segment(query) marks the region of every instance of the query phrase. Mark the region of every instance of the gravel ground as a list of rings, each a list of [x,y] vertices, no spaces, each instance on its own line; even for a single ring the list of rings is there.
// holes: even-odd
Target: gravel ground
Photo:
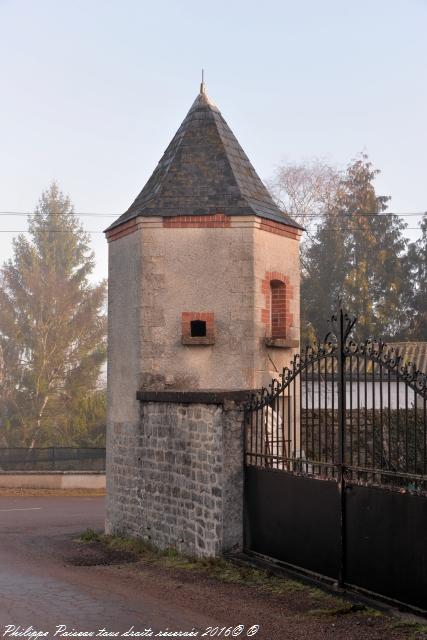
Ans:
[[[312,640],[323,639],[362,640],[427,639],[427,620],[390,612],[385,613],[308,586],[294,580],[269,576],[266,572],[237,567],[221,563],[219,571],[215,564],[203,566],[179,556],[154,556],[150,554],[135,554],[126,549],[114,549],[102,542],[95,541],[83,544],[74,542],[75,547],[64,550],[66,561],[79,566],[95,567],[104,574],[106,580],[128,581],[137,590],[160,598],[174,609],[184,607],[198,614],[208,612],[221,626],[232,627],[242,624],[247,628],[253,625],[259,625],[260,629],[256,636],[263,639]]]
[[[298,639],[427,640],[427,622],[368,609],[293,580],[280,578],[248,567],[238,567],[226,561],[196,561],[172,553],[159,554],[138,542],[100,536],[93,532],[102,530],[105,510],[103,497],[52,495],[0,496],[0,636],[4,637],[2,625],[29,625],[52,632],[59,623],[80,630],[105,628],[123,633],[133,626],[137,631],[150,626],[154,629],[185,630],[245,626],[239,638],[248,637],[247,630],[255,625],[260,625],[255,637],[265,640]],[[78,538],[85,530],[84,543]]]

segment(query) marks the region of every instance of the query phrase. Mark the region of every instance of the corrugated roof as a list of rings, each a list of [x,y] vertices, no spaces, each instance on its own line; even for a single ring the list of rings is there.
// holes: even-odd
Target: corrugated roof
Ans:
[[[421,372],[427,373],[427,342],[394,342],[392,343],[387,343],[389,347],[393,347],[402,358],[404,363],[406,364],[410,362]]]
[[[413,364],[417,370],[423,373],[427,373],[427,342],[388,342],[384,348],[386,354],[394,349],[396,355],[401,356],[401,364]],[[350,376],[350,367],[352,374],[356,375],[358,369],[361,376],[363,377],[366,365],[366,372],[370,377],[374,369],[374,360],[365,360],[361,355],[356,353],[352,358],[346,358],[345,374]],[[332,373],[332,359],[328,358],[314,363],[312,371],[315,377],[319,373],[323,376],[326,372],[328,375]],[[375,370],[375,375],[379,377],[380,369],[376,365]],[[334,375],[337,376],[337,365],[335,362],[334,367]]]
[[[232,216],[254,215],[302,229],[298,224],[277,207],[219,110],[202,90],[198,96],[147,183],[128,210],[111,225],[109,229],[139,216],[161,216],[210,215],[218,212]]]

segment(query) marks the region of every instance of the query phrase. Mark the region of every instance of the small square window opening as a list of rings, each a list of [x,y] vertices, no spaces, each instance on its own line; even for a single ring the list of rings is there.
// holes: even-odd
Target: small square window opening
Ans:
[[[190,323],[190,333],[191,337],[205,337],[207,334],[206,321],[200,320],[192,320]]]

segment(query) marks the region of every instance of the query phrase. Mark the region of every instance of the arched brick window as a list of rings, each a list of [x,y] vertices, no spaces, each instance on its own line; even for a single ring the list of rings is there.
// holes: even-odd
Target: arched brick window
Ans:
[[[286,286],[284,282],[277,280],[272,280],[270,283],[270,311],[271,333],[271,338],[286,338]]]

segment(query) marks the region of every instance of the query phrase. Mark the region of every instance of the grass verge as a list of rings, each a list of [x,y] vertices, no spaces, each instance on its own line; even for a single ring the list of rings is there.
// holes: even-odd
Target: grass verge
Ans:
[[[391,629],[399,629],[406,632],[408,638],[414,638],[412,639],[417,640],[420,638],[427,638],[427,623],[425,624],[419,620],[403,619],[393,622],[390,626]]]
[[[343,617],[351,623],[358,625],[363,621],[369,625],[378,623],[383,625],[384,631],[394,637],[397,630],[401,630],[400,638],[407,640],[427,640],[427,624],[418,618],[414,619],[402,617],[396,612],[388,614],[360,603],[349,600],[284,576],[278,576],[269,571],[244,565],[236,564],[226,558],[197,558],[180,553],[173,549],[161,550],[140,539],[124,537],[100,533],[88,528],[78,539],[79,544],[104,551],[107,556],[116,554],[146,565],[154,565],[205,577],[225,583],[231,583],[255,589],[261,593],[284,597],[284,601],[296,603],[294,614],[298,617],[310,617],[331,622]]]
[[[115,551],[133,555],[137,561],[167,568],[197,573],[216,580],[227,583],[239,584],[257,589],[264,592],[277,595],[301,592],[303,596],[311,599],[315,602],[321,600],[324,606],[345,607],[346,603],[339,598],[328,594],[319,589],[311,587],[292,579],[276,575],[268,571],[248,566],[237,565],[228,559],[220,558],[197,558],[180,553],[173,549],[160,550],[140,539],[102,534],[88,528],[79,538],[80,543],[94,543],[101,544],[108,551]]]

